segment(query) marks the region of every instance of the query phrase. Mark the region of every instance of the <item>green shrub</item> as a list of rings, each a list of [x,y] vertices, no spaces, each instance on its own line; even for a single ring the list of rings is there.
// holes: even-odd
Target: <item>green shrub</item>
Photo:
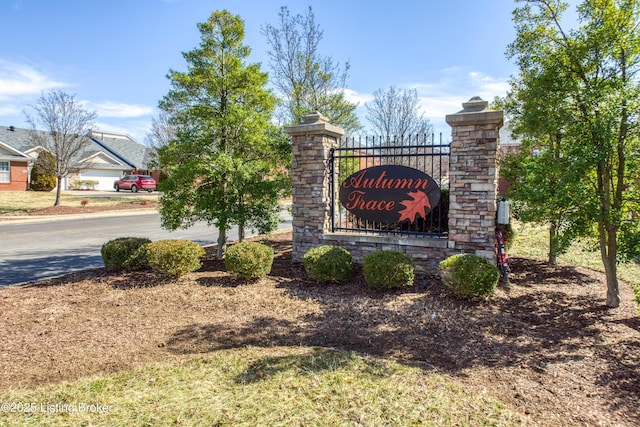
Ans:
[[[99,181],[95,180],[74,180],[72,184],[73,189],[88,190],[94,190],[99,183]]]
[[[443,285],[457,295],[463,297],[485,297],[493,294],[499,280],[500,274],[498,268],[485,259],[472,254],[456,254],[440,262],[440,269]]]
[[[363,271],[366,282],[372,287],[389,288],[395,288],[413,285],[415,267],[413,261],[406,255],[400,252],[388,250],[371,252],[363,258]]]
[[[122,237],[107,242],[101,246],[101,253],[105,267],[110,268],[133,270],[140,270],[148,267],[146,252],[147,245],[152,241],[146,238],[128,237]]]
[[[274,250],[269,246],[256,242],[241,242],[228,247],[225,251],[224,260],[226,269],[230,272],[234,273],[245,279],[253,279],[264,276],[270,273],[272,267],[274,256]]]
[[[188,240],[174,239],[167,239],[158,241],[151,243],[147,246],[147,257],[149,266],[155,270],[170,276],[177,277],[189,272],[195,271],[201,267],[201,258],[205,253],[204,249],[196,243]]]
[[[351,254],[346,250],[337,246],[327,245],[312,248],[303,255],[303,264],[308,275],[312,278],[322,283],[343,281],[351,278],[353,269],[352,258]]]
[[[37,191],[41,191],[48,192],[57,186],[57,180],[55,174],[56,166],[55,157],[50,152],[42,150],[36,159],[33,166],[30,177],[30,189]]]

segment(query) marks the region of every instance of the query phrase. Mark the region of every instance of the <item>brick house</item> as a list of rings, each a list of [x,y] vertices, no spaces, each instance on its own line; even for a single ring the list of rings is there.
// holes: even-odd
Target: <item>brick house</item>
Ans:
[[[19,191],[28,189],[29,176],[29,172],[33,159],[10,145],[5,143],[0,138],[0,191]]]
[[[114,181],[127,174],[135,173],[152,174],[157,178],[158,173],[149,170],[152,150],[127,135],[97,131],[92,131],[86,136],[88,144],[84,151],[77,156],[77,171],[63,180],[63,190],[78,188],[81,182],[94,181],[96,190],[112,190]],[[0,191],[16,191],[27,190],[32,165],[39,154],[44,148],[33,141],[31,130],[19,128],[1,126],[0,131]],[[48,137],[46,132],[39,131],[42,137]]]

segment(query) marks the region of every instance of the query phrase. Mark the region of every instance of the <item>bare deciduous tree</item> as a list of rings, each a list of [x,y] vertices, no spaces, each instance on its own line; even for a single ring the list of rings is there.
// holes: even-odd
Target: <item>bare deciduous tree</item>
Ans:
[[[279,15],[279,27],[268,24],[262,30],[271,49],[268,53],[270,57],[271,79],[283,101],[284,113],[279,115],[288,123],[297,123],[302,116],[316,110],[329,117],[332,123],[342,127],[349,133],[361,128],[355,110],[357,105],[348,101],[344,93],[349,67],[347,62],[343,68],[329,57],[322,56],[319,52],[319,44],[324,34],[316,22],[311,6],[304,15],[291,15],[286,6],[281,8]]]
[[[24,111],[26,119],[32,130],[31,135],[33,141],[51,153],[55,159],[55,174],[57,182],[56,198],[53,206],[59,206],[63,178],[79,170],[79,163],[85,150],[91,143],[91,139],[87,136],[93,126],[96,114],[85,109],[82,104],[75,99],[75,95],[71,95],[59,90],[42,93],[36,103],[30,106],[34,114]],[[45,132],[38,132],[38,127]]]
[[[172,114],[169,112],[161,109],[157,117],[153,117],[151,123],[151,132],[146,136],[145,140],[151,148],[157,149],[166,145],[176,137],[176,127],[171,121]]]
[[[374,100],[366,103],[365,107],[367,111],[366,117],[375,132],[379,135],[383,137],[385,142],[392,142],[412,135],[421,134],[425,134],[430,135],[433,131],[433,127],[428,120],[420,110],[417,94],[416,90],[407,90],[401,89],[391,86],[388,90],[380,89],[374,92]]]

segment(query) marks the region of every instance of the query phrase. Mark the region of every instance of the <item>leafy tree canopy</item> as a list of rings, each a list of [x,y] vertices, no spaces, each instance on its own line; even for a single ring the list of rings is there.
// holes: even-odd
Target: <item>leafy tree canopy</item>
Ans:
[[[164,194],[161,200],[162,224],[167,228],[187,227],[201,219],[219,228],[218,256],[221,256],[226,242],[226,232],[234,224],[241,228],[241,237],[245,226],[255,226],[261,231],[269,231],[277,225],[278,199],[287,183],[285,172],[290,157],[288,140],[269,122],[277,99],[266,89],[267,77],[258,64],[246,64],[251,49],[243,44],[244,24],[240,17],[224,10],[214,12],[206,22],[197,24],[202,36],[199,47],[183,54],[187,64],[187,72],[170,71],[171,91],[160,101],[160,109],[171,113],[175,134],[166,144],[158,148],[158,163],[168,176],[163,185]]]
[[[524,204],[530,219],[547,222],[560,228],[557,242],[593,231],[598,242],[607,278],[607,306],[616,307],[621,303],[615,265],[626,256],[636,256],[638,248],[631,243],[638,240],[638,155],[640,148],[638,113],[640,106],[640,89],[638,73],[640,66],[640,0],[585,0],[577,8],[579,26],[570,30],[563,27],[562,15],[569,5],[558,0],[518,0],[520,6],[513,12],[517,38],[508,48],[508,54],[519,66],[519,74],[512,80],[512,90],[505,103],[515,134],[524,140],[523,151],[516,161],[506,161],[505,172],[515,180],[511,195]]]

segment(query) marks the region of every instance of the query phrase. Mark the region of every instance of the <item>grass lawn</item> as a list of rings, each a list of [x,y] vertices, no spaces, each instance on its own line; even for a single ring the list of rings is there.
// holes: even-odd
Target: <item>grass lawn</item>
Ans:
[[[3,402],[38,403],[27,408],[25,413],[0,413],[0,425],[36,425],[59,426],[78,425],[107,426],[170,426],[177,425],[200,426],[264,426],[287,425],[331,426],[354,425],[379,426],[387,425],[444,426],[503,426],[520,424],[523,417],[506,409],[502,404],[484,396],[475,395],[441,376],[381,359],[327,349],[302,347],[269,349],[245,348],[217,352],[213,355],[168,363],[149,364],[138,370],[97,377],[84,378],[78,381],[7,393],[0,392]]]
[[[61,206],[77,208],[82,206],[81,202],[84,200],[88,201],[87,207],[101,207],[140,204],[143,200],[154,201],[158,200],[157,192],[153,194],[145,193],[139,193],[134,196],[128,195],[120,195],[114,192],[101,194],[94,192],[72,191],[64,191],[61,196]],[[39,210],[52,207],[55,201],[56,192],[14,191],[4,191],[0,193],[0,215],[18,215],[30,213]]]
[[[515,257],[531,258],[545,260],[548,258],[548,231],[545,227],[520,224],[514,224],[515,240],[508,256]],[[558,259],[559,264],[581,266],[597,271],[604,272],[604,268],[602,262],[599,251],[595,243],[591,243],[584,241],[580,241],[573,244],[566,253],[559,256]],[[640,265],[634,262],[618,263],[618,279],[631,284],[640,284]]]

